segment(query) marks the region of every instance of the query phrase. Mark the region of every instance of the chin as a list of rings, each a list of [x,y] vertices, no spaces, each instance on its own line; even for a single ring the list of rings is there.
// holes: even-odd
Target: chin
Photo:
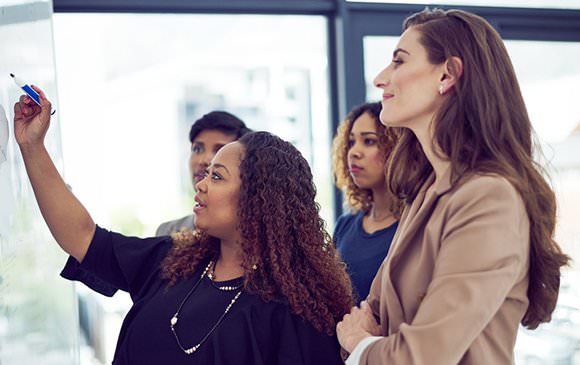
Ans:
[[[360,189],[369,189],[369,188],[368,184],[363,181],[359,181],[353,180],[354,184]]]
[[[402,120],[397,120],[393,119],[393,113],[389,113],[387,109],[386,111],[383,107],[379,116],[380,123],[387,127],[402,127],[404,122],[400,121]]]
[[[389,119],[383,109],[380,114],[379,117],[380,122],[385,126],[389,127],[393,126],[392,120]]]
[[[216,227],[205,225],[203,223],[200,225],[196,223],[196,228],[208,235],[219,239],[222,239],[223,233],[221,230],[216,228]]]
[[[195,229],[205,233],[207,233],[207,228],[204,224],[197,221],[197,218],[195,221]]]
[[[398,127],[401,125],[395,121],[389,118],[385,118],[381,117],[380,120],[381,124],[382,124],[387,127]]]

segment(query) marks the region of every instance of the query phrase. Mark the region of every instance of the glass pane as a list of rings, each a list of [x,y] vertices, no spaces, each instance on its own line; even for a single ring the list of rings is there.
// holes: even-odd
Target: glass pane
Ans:
[[[580,227],[577,223],[580,212],[580,104],[578,100],[578,87],[580,80],[580,43],[570,43],[527,41],[505,41],[512,59],[533,126],[536,131],[544,156],[538,156],[538,160],[548,169],[558,200],[558,217],[556,238],[566,253],[577,263],[580,259]],[[516,364],[580,364],[580,266],[574,265],[564,270],[558,304],[551,323],[543,325],[536,331],[521,330],[516,345]],[[367,100],[381,100],[380,90],[371,85],[375,75],[390,62],[399,37],[369,36],[363,38],[365,77],[367,88]]]
[[[59,269],[65,262],[66,256],[55,243],[42,218],[29,183],[21,156],[14,139],[13,126],[13,104],[23,92],[15,84],[8,73],[13,73],[27,82],[41,86],[54,101],[58,110],[52,30],[52,4],[48,1],[11,1],[0,4],[0,42],[2,49],[0,60],[0,103],[7,115],[7,121],[0,117],[0,196],[0,365],[31,364],[65,365],[78,363],[78,324],[73,285],[59,277]],[[54,117],[46,139],[46,146],[62,172],[62,161],[59,110]]]
[[[365,36],[363,39],[364,65],[364,70],[366,90],[366,101],[378,101],[382,100],[382,91],[374,86],[373,81],[376,75],[386,67],[391,62],[393,52],[396,48],[399,38],[394,36]]]
[[[324,17],[280,16],[55,14],[55,37],[60,97],[62,101],[63,139],[67,180],[100,224],[130,234],[143,235],[152,234],[160,222],[189,214],[192,208],[193,195],[187,168],[189,153],[188,131],[193,121],[214,108],[227,110],[241,117],[253,129],[270,131],[296,144],[314,168],[324,218],[332,219],[332,194],[328,153],[329,121],[326,30]]]
[[[459,0],[439,0],[435,1],[423,0],[408,0],[404,2],[407,4],[441,5],[472,6],[506,7],[546,8],[579,9],[580,9],[580,0],[475,0],[471,1]],[[349,2],[384,3],[401,3],[401,0],[346,0]]]
[[[537,42],[529,41],[506,41],[506,45],[512,59],[522,90],[529,114],[542,146],[544,157],[558,200],[558,217],[556,238],[566,253],[577,263],[580,258],[580,227],[577,223],[580,212],[580,107],[577,89],[580,79],[580,43]],[[515,351],[520,364],[580,364],[580,267],[575,263],[570,270],[564,272],[558,303],[551,322],[542,326],[536,331],[520,330]]]
[[[193,192],[187,167],[190,149],[188,134],[192,122],[211,110],[220,109],[235,113],[254,130],[268,130],[295,144],[309,161],[313,171],[323,218],[333,224],[333,195],[329,153],[330,137],[326,21],[324,17],[310,16],[200,15],[70,14],[55,14],[55,37],[60,98],[62,102],[63,144],[67,181],[100,225],[132,235],[152,235],[159,224],[192,213]],[[110,362],[111,349],[97,354],[103,362]],[[117,314],[115,309],[108,312],[108,319]]]

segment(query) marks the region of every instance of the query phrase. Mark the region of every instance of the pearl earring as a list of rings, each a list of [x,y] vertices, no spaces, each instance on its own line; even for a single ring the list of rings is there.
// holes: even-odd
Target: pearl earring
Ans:
[[[444,94],[443,85],[444,84],[440,84],[439,87],[439,89],[438,90],[440,95],[443,95]]]

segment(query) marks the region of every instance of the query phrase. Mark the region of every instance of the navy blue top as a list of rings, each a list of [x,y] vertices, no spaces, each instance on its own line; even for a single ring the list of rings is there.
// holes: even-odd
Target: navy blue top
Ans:
[[[243,292],[222,321],[195,353],[187,355],[179,348],[170,327],[170,320],[189,291],[198,280],[208,261],[202,264],[191,277],[180,280],[171,287],[160,277],[161,263],[173,244],[169,236],[144,239],[124,236],[98,227],[96,231],[82,264],[70,257],[61,275],[68,279],[81,281],[102,294],[111,295],[118,289],[129,292],[134,303],[123,322],[113,362],[114,365],[159,365],[212,364],[216,365],[327,364],[342,364],[337,338],[317,331],[311,324],[291,312],[287,304],[277,301],[265,302],[256,295]],[[176,329],[184,347],[190,347],[199,342],[211,329],[238,291],[228,292],[218,290],[206,275],[183,306]],[[239,285],[242,279],[238,278],[218,285]]]
[[[344,213],[337,221],[333,237],[336,246],[345,264],[352,280],[354,295],[358,302],[362,301],[368,296],[372,282],[381,264],[386,257],[398,225],[397,221],[390,226],[370,234],[364,231],[363,226],[363,222],[364,212],[359,212],[355,214],[351,213]]]

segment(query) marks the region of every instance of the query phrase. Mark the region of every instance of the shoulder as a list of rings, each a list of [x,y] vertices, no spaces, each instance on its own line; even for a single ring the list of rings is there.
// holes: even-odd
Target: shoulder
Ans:
[[[350,212],[343,213],[336,221],[334,233],[339,235],[343,232],[345,228],[351,225],[362,212],[358,211],[352,212],[348,211]]]
[[[466,224],[471,220],[475,218],[486,221],[494,221],[498,228],[508,224],[514,224],[523,231],[527,230],[529,221],[524,201],[515,186],[505,177],[495,174],[474,174],[467,177],[448,193],[444,199],[445,213],[446,218],[461,221]]]
[[[508,193],[516,195],[517,191],[513,185],[509,182],[507,178],[497,174],[488,174],[474,173],[464,179],[463,183],[459,184],[456,190],[459,191],[469,191],[473,192],[482,190],[488,193],[496,190],[500,193]]]
[[[191,214],[178,219],[162,223],[157,229],[155,235],[158,236],[170,235],[171,234],[179,231],[183,228],[193,229],[195,226],[195,215]]]
[[[506,203],[515,204],[519,206],[524,205],[521,196],[513,184],[508,181],[505,177],[495,174],[473,174],[462,181],[453,189],[449,192],[449,203],[462,204],[468,204],[471,202],[476,203],[484,201],[488,204],[494,204],[506,205]]]
[[[110,245],[117,256],[122,255],[131,255],[129,256],[139,255],[148,256],[153,255],[163,258],[172,246],[173,242],[171,238],[163,236],[159,237],[155,236],[151,237],[143,238],[135,236],[129,236],[102,228],[98,227],[92,240],[91,245],[95,242],[95,246]]]

